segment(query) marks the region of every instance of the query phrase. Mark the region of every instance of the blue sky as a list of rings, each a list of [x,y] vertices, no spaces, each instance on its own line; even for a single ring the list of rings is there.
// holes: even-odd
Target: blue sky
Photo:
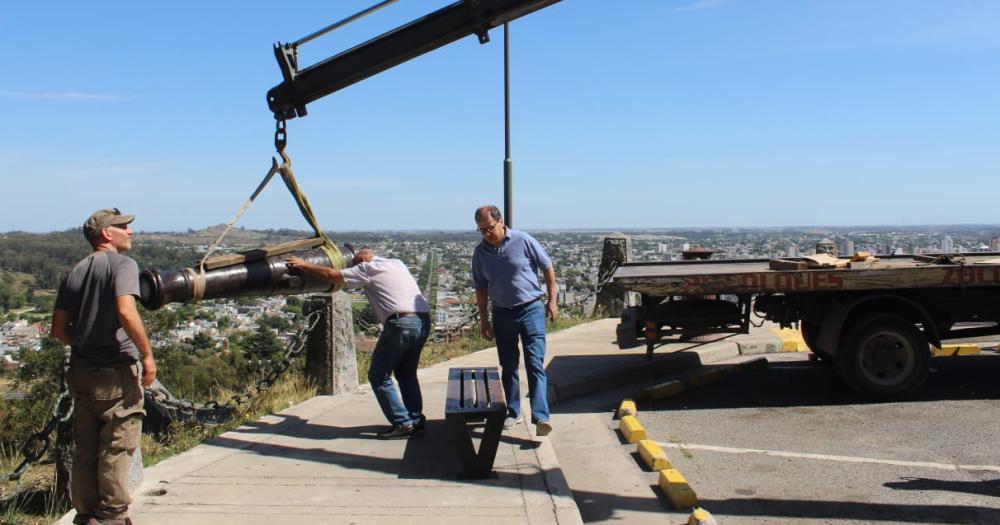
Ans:
[[[513,147],[516,227],[555,228],[1000,223],[1000,2],[989,0],[637,0],[631,1],[566,0],[511,24]],[[0,113],[0,230],[46,231],[77,226],[96,208],[114,205],[138,216],[139,230],[182,230],[227,222],[266,173],[273,150],[273,121],[264,96],[281,78],[270,48],[275,41],[293,41],[375,2],[232,2],[18,2],[5,7],[0,20]],[[502,204],[503,110],[501,29],[485,47],[472,36],[310,104],[308,117],[289,121],[289,155],[324,230],[472,228],[472,210],[481,203]],[[301,62],[308,65],[449,3],[404,0],[301,49]],[[249,228],[307,228],[280,182],[274,181],[239,223]]]

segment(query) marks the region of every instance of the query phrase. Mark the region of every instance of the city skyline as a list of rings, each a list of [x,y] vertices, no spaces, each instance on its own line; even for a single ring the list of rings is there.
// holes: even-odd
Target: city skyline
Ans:
[[[515,227],[531,230],[782,227],[799,224],[958,225],[995,223],[992,198],[1000,188],[1000,52],[1000,5],[985,0],[951,3],[887,0],[826,3],[741,2],[734,0],[638,0],[625,6],[566,0],[511,23],[511,76]],[[152,5],[116,1],[92,5],[13,4],[0,22],[0,44],[32,51],[7,53],[0,61],[10,74],[0,80],[0,106],[9,118],[0,133],[0,231],[42,232],[77,227],[95,208],[116,206],[137,216],[136,230],[177,231],[228,222],[270,167],[274,126],[264,93],[282,80],[270,48],[275,41],[290,42],[372,4],[368,1],[297,3],[295,16],[278,16],[266,2]],[[468,37],[310,104],[308,116],[288,121],[289,147],[297,177],[324,229],[332,231],[462,230],[473,227],[472,209],[487,202],[502,206],[503,115],[502,80],[503,31],[494,28],[489,45]],[[303,65],[312,64],[450,2],[400,2],[302,48]],[[274,180],[239,224],[253,229],[306,228],[289,194]]]

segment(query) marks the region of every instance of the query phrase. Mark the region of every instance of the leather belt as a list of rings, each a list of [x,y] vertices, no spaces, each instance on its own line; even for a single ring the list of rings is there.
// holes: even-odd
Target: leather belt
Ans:
[[[405,317],[420,316],[429,316],[429,312],[397,312],[387,317],[387,320],[397,319]]]

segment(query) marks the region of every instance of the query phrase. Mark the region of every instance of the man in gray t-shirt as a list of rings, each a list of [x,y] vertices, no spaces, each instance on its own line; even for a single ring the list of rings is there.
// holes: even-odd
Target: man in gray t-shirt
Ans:
[[[126,524],[131,498],[126,484],[129,465],[140,440],[143,414],[143,385],[148,386],[155,380],[156,368],[149,342],[136,306],[136,298],[139,294],[138,267],[134,260],[121,254],[131,248],[131,223],[135,216],[123,214],[117,208],[98,210],[85,222],[83,230],[93,249],[92,253],[76,264],[60,285],[53,313],[51,335],[71,347],[71,368],[66,380],[75,403],[73,422],[75,446],[70,497],[76,512],[74,523],[88,523],[95,519],[105,523]],[[136,360],[142,361],[141,372]]]

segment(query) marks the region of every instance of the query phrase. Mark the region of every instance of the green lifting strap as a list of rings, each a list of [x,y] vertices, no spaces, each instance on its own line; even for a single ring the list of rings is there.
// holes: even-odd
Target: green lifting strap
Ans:
[[[291,166],[291,161],[286,154],[282,151],[283,162],[278,169],[286,186],[292,195],[302,215],[313,229],[317,237],[323,239],[323,244],[320,248],[326,253],[333,267],[337,269],[345,269],[346,261],[338,248],[321,229],[306,197],[297,184]]]

